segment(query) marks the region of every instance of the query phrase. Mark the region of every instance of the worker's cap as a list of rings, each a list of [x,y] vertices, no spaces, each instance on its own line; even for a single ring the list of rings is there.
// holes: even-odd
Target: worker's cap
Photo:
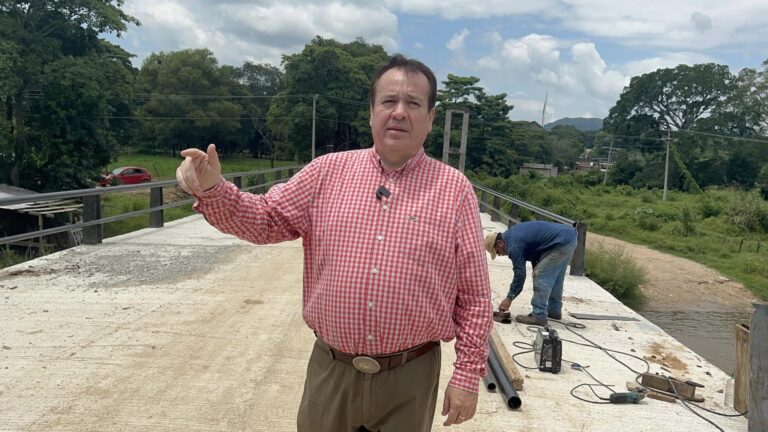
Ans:
[[[493,232],[486,235],[484,241],[485,248],[491,256],[491,260],[495,259],[496,255],[496,251],[494,246],[499,233]]]

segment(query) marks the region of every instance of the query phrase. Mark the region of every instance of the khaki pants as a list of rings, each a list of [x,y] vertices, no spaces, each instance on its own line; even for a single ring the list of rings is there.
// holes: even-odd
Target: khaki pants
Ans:
[[[401,366],[374,374],[365,374],[344,363],[333,360],[326,344],[318,338],[309,361],[303,396],[300,405],[297,424],[299,432],[353,432],[366,429],[373,432],[430,432],[436,406],[441,361],[440,346]]]

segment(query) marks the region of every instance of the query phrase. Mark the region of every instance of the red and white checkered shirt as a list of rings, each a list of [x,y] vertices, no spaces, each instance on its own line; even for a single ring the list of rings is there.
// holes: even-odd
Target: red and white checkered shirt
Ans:
[[[480,378],[486,373],[487,337],[492,325],[492,308],[487,264],[477,201],[471,183],[458,171],[419,152],[399,171],[386,171],[373,148],[331,154],[315,159],[286,183],[274,186],[264,196],[241,192],[231,183],[223,181],[199,197],[194,207],[217,229],[259,245],[302,238],[304,250],[303,317],[310,328],[335,349],[349,354],[376,355],[398,352],[431,340],[456,340],[455,370],[449,385],[477,393]],[[376,192],[383,185],[392,193],[387,197],[377,197]]]

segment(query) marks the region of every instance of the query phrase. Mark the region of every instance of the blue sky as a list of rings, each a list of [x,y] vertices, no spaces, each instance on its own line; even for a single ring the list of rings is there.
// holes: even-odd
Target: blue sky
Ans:
[[[124,10],[140,20],[143,26],[133,27],[117,42],[136,55],[136,66],[151,52],[204,47],[211,49],[222,64],[241,65],[245,60],[279,66],[281,55],[298,52],[315,34],[347,42],[359,37],[383,45],[389,53],[399,52],[421,60],[434,69],[440,82],[449,74],[480,77],[480,85],[490,94],[507,93],[509,103],[516,106],[509,116],[515,120],[541,120],[544,95],[548,93],[546,123],[564,117],[605,117],[630,78],[662,67],[709,62],[728,64],[734,73],[745,67],[759,68],[768,55],[768,0],[643,0],[539,0],[535,2],[512,0],[357,0],[227,0],[212,2],[201,0],[125,0]]]

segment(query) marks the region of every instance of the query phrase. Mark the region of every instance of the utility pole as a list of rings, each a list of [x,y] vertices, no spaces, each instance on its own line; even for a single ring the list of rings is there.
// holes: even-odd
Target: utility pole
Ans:
[[[664,176],[663,202],[667,200],[668,181],[669,161],[669,155],[671,136],[671,131],[669,128],[667,131],[667,138],[665,139],[666,143],[666,158]]]
[[[610,165],[610,161],[612,150],[613,142],[613,138],[611,138],[610,146],[609,148],[608,159],[606,165],[604,180],[603,185],[606,185],[608,172]]]
[[[312,144],[311,157],[312,161],[315,157],[316,151],[316,131],[315,133],[316,125],[316,103],[318,94],[313,94],[313,109],[312,132]]]

